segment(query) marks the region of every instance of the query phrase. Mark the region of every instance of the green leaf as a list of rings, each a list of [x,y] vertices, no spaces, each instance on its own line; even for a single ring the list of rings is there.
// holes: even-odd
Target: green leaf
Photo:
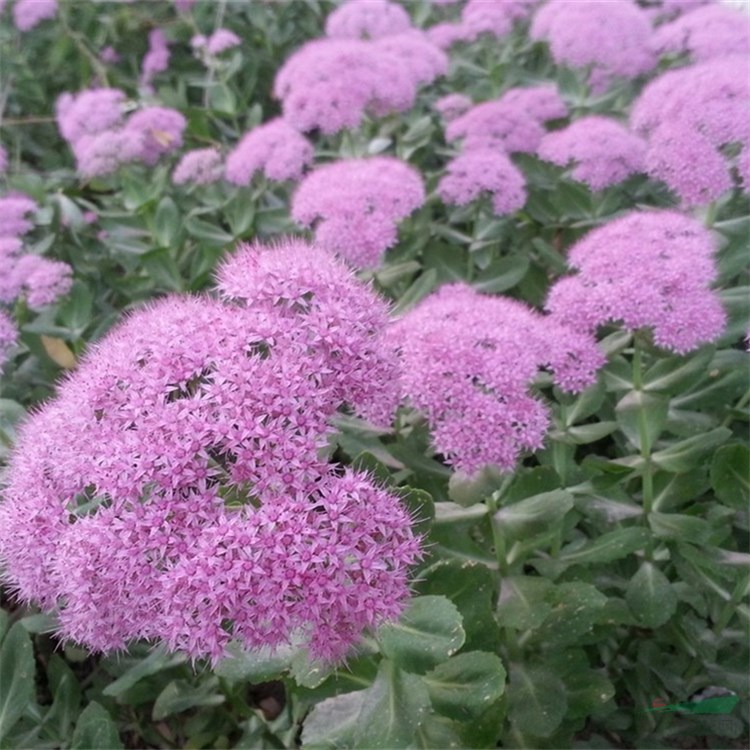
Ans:
[[[421,673],[443,661],[458,651],[465,642],[465,633],[462,626],[462,618],[458,610],[450,600],[443,596],[423,596],[413,599],[410,606],[397,622],[384,625],[378,630],[377,637],[383,654],[391,658],[399,665],[408,670]]]
[[[115,680],[104,688],[103,694],[109,696],[116,697],[123,694],[136,684],[143,678],[185,663],[187,659],[184,655],[176,654],[169,654],[165,651],[158,648],[145,658],[138,661]]]
[[[542,737],[548,737],[557,729],[566,714],[567,702],[565,685],[554,673],[541,666],[532,666],[524,664],[513,664],[510,669],[510,681],[507,691],[509,706],[509,716],[512,722],[522,733]]]
[[[689,438],[653,454],[652,459],[653,463],[660,468],[673,473],[682,473],[692,470],[709,453],[715,448],[728,440],[732,433],[728,428],[720,427],[703,434]]]
[[[391,312],[395,315],[399,315],[415,305],[435,289],[438,284],[438,275],[435,269],[431,268],[424,271],[412,284],[402,296]]]
[[[74,673],[63,659],[57,654],[52,654],[47,669],[49,687],[53,697],[53,703],[43,720],[45,725],[53,725],[59,738],[67,736],[69,728],[75,721],[81,701],[81,690],[77,679]]]
[[[466,560],[447,559],[439,561],[420,573],[419,592],[424,595],[434,594],[447,596],[458,609],[462,616],[466,639],[465,648],[473,650],[496,650],[499,646],[499,635],[493,613],[493,607],[497,583],[497,575],[482,563]]]
[[[160,247],[171,247],[180,230],[180,214],[176,204],[169,196],[165,196],[160,201],[157,207],[154,221],[153,234],[157,242]]]
[[[502,695],[505,687],[506,673],[501,660],[495,654],[477,651],[473,651],[452,657],[424,676],[431,702],[437,712],[449,718],[462,721],[470,720],[478,717],[495,701]]]
[[[539,627],[552,610],[552,595],[555,588],[554,584],[546,578],[530,576],[509,576],[502,579],[500,593],[496,611],[498,618],[498,622],[501,627],[509,627],[521,630],[525,630]]]
[[[305,721],[302,733],[303,748],[369,748],[376,749],[405,748],[411,746],[417,730],[427,716],[429,708],[429,697],[422,679],[402,671],[390,660],[383,660],[374,683],[369,688],[322,701],[315,706]]]
[[[625,595],[626,601],[636,620],[644,627],[655,628],[660,626],[667,622],[675,612],[677,604],[677,597],[671,585],[665,576],[652,562],[644,561],[638,571],[629,582]]]
[[[617,429],[618,425],[615,421],[601,421],[595,423],[571,426],[561,433],[551,435],[552,438],[562,442],[574,445],[585,445],[596,442],[613,433]]]
[[[577,643],[581,636],[591,632],[593,626],[607,602],[607,597],[598,590],[594,585],[580,581],[570,581],[556,585],[550,595],[553,606],[549,616],[545,620],[535,635],[537,642],[549,648],[556,648]]]
[[[477,474],[473,476],[469,476],[459,471],[453,472],[449,480],[448,495],[450,499],[462,506],[467,507],[481,502],[501,486],[503,481],[503,475],[493,467],[489,466],[484,468]]]
[[[686,391],[706,375],[709,365],[715,354],[715,347],[705,347],[688,357],[669,357],[660,360],[644,374],[643,379],[644,390],[665,393],[671,395]]]
[[[651,536],[646,529],[638,527],[619,528],[600,536],[582,545],[572,545],[564,549],[559,557],[559,561],[567,565],[578,564],[605,563],[622,558],[645,547]]]
[[[355,747],[390,750],[392,748],[404,748],[410,745],[419,726],[426,716],[429,709],[429,697],[424,683],[420,678],[402,671],[393,663],[385,659],[381,664],[376,680],[367,692],[360,712],[355,740]]]
[[[396,487],[395,491],[414,520],[411,527],[414,534],[426,534],[432,525],[435,515],[435,505],[431,495],[424,490],[406,486],[397,488]]]
[[[233,242],[234,240],[233,236],[214,224],[209,223],[192,215],[186,220],[185,225],[189,234],[210,245],[222,247]]]
[[[35,697],[35,665],[31,638],[21,623],[15,623],[3,640],[0,650],[0,741],[4,738],[23,714],[27,706]]]
[[[569,510],[573,508],[574,502],[573,495],[563,490],[555,490],[524,499],[520,501],[504,507],[497,511],[494,517],[494,522],[500,526],[503,534],[509,538],[518,538],[525,537],[542,532],[559,523]]]
[[[278,679],[283,672],[290,668],[296,649],[289,647],[281,647],[272,653],[266,650],[245,650],[238,643],[234,642],[227,647],[228,656],[218,663],[214,670],[215,675],[233,682],[241,682],[258,683]]]
[[[354,740],[357,730],[359,716],[362,710],[367,690],[360,690],[324,700],[316,704],[304,722],[301,739],[303,748],[337,748],[346,749],[355,747]]]
[[[488,294],[495,294],[506,291],[516,286],[524,277],[528,271],[530,263],[528,255],[514,255],[495,260],[483,271],[478,274],[472,284],[477,291]]]
[[[669,406],[669,401],[667,397],[638,390],[632,390],[624,395],[615,408],[618,425],[628,439],[638,450],[649,453],[666,425]]]
[[[112,750],[119,749],[124,747],[120,739],[116,725],[105,708],[93,700],[83,711],[80,715],[72,737],[70,746],[71,750]]]
[[[234,93],[226,84],[216,84],[209,90],[209,104],[211,109],[220,112],[232,115],[236,113],[237,109],[237,101]]]
[[[157,697],[152,710],[152,717],[154,721],[158,721],[168,716],[199,706],[214,706],[219,705],[225,701],[225,696],[217,692],[219,683],[217,677],[213,676],[204,681],[194,685],[188,680],[175,680],[170,682]]]
[[[727,505],[738,510],[744,510],[750,502],[750,448],[743,444],[733,444],[720,447],[713,456],[710,470],[711,484],[718,498]]]
[[[706,520],[683,514],[652,512],[648,518],[649,525],[657,538],[691,542],[702,545],[708,543],[714,532],[712,527]]]

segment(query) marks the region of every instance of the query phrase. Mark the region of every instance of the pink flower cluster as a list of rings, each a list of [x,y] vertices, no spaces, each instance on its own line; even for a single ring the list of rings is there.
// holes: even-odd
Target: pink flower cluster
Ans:
[[[715,2],[715,0],[647,0],[647,4],[644,9],[656,22],[670,20],[704,5],[710,4]]]
[[[121,164],[137,160],[152,167],[163,155],[178,149],[182,144],[182,134],[186,126],[186,119],[176,110],[156,106],[146,107],[135,112],[125,119],[123,113],[124,93],[116,89],[101,88],[82,91],[75,95],[66,92],[58,98],[56,109],[59,130],[74,152],[78,170],[83,177],[92,177],[106,175],[116,171]]]
[[[21,600],[59,611],[59,634],[100,652],[121,649],[136,637],[162,641],[171,649],[218,662],[232,638],[252,649],[304,642],[314,659],[338,661],[356,644],[363,630],[398,616],[409,593],[407,570],[420,558],[420,542],[410,529],[411,518],[397,497],[360,472],[341,470],[324,459],[331,418],[346,403],[356,410],[382,402],[382,384],[396,382],[397,361],[383,339],[386,305],[328,254],[298,241],[275,248],[249,247],[230,258],[220,274],[221,297],[168,298],[139,311],[97,345],[50,402],[25,423],[10,464],[4,502],[0,505],[0,552],[7,582]]]
[[[358,126],[367,112],[379,117],[388,113],[406,111],[413,105],[419,84],[430,82],[446,72],[448,63],[445,55],[417,31],[410,31],[403,38],[399,35],[383,37],[374,41],[346,39],[318,39],[307,43],[292,55],[276,74],[273,94],[282,101],[284,118],[300,132],[318,129],[327,134]]]
[[[509,89],[499,99],[475,105],[464,114],[449,123],[445,132],[448,141],[462,140],[463,150],[478,148],[501,148],[508,153],[522,152],[527,154],[535,152],[545,132],[543,122],[567,116],[567,108],[553,84],[544,84],[539,86]]]
[[[18,330],[14,320],[8,313],[0,308],[0,372],[7,361],[11,349],[16,345],[18,338]]]
[[[563,323],[592,331],[605,323],[619,321],[628,329],[651,328],[656,345],[683,354],[717,338],[724,330],[726,315],[718,298],[709,287],[717,276],[713,256],[716,248],[710,232],[694,219],[681,214],[665,211],[642,212],[636,211],[592,231],[572,247],[568,255],[569,263],[578,273],[560,280],[550,290],[546,308]]]
[[[218,181],[223,175],[222,156],[216,148],[207,148],[188,151],[181,158],[173,173],[173,182],[178,185],[189,184],[205,185]]]
[[[230,49],[241,45],[242,41],[235,33],[228,29],[220,28],[207,37],[203,35],[196,35],[191,40],[191,46],[196,50],[204,52],[209,56],[215,57]]]
[[[452,93],[442,97],[435,102],[434,108],[443,118],[447,123],[464,113],[474,105],[469,97],[460,93]]]
[[[393,324],[389,337],[402,359],[401,384],[403,397],[425,414],[430,425],[435,447],[457,470],[472,475],[487,465],[495,465],[511,472],[522,452],[541,448],[549,422],[548,411],[542,401],[530,395],[530,387],[540,368],[551,367],[557,384],[569,391],[580,391],[595,381],[597,369],[603,365],[605,359],[592,339],[533,311],[522,303],[508,298],[481,295],[465,284],[454,284],[441,288]]]
[[[585,183],[593,190],[599,190],[623,181],[628,177],[644,170],[646,142],[613,119],[599,116],[588,116],[575,121],[566,128],[546,134],[541,141],[537,154],[540,158],[563,167],[572,166],[571,176],[577,181]]]
[[[750,55],[750,17],[743,11],[716,4],[695,9],[672,22],[662,26],[655,32],[653,40],[654,47],[659,54],[671,53],[675,54],[687,53],[694,62],[701,62],[716,58],[734,54]]]
[[[458,42],[470,42],[485,34],[501,39],[511,32],[515,23],[529,17],[538,0],[469,0],[462,10],[461,21],[453,23],[447,22],[438,24],[426,30],[432,42],[442,49],[448,49]]]
[[[32,199],[22,194],[11,194],[0,199],[0,275],[0,303],[11,304],[21,297],[31,309],[37,310],[54,302],[61,296],[68,292],[72,284],[72,270],[68,264],[52,260],[33,254],[22,252],[22,242],[19,237],[31,230],[34,224],[25,216],[37,210],[37,205]]]
[[[445,133],[449,141],[461,140],[463,153],[449,163],[445,174],[438,186],[439,195],[447,203],[464,205],[485,192],[492,194],[494,211],[499,215],[511,213],[521,208],[526,200],[525,179],[519,169],[513,164],[508,155],[517,152],[534,153],[545,134],[544,122],[566,116],[567,110],[554,85],[540,85],[535,87],[515,88],[506,91],[500,99],[475,105],[448,123]]]
[[[360,0],[349,0],[331,13],[326,20],[325,30],[328,37],[343,39],[374,39],[404,32],[411,28],[411,20],[408,13],[401,6],[386,0],[368,0],[364,3]]]
[[[16,0],[12,8],[14,23],[15,27],[20,31],[25,32],[29,31],[45,20],[49,20],[56,17],[58,9],[58,4],[57,0]]]
[[[301,176],[304,168],[312,162],[314,151],[311,143],[283,119],[275,118],[255,128],[246,134],[228,156],[226,166],[226,179],[236,185],[249,185],[257,172],[263,172],[267,179],[281,182],[289,180],[298,180]]]
[[[148,91],[152,90],[152,81],[154,76],[167,70],[169,64],[170,54],[168,44],[163,31],[157,28],[151,31],[148,38],[149,42],[148,50],[142,61],[140,84]]]
[[[733,144],[741,146],[741,153],[735,162],[746,192],[750,190],[750,129],[747,122],[750,117],[750,79],[746,56],[728,56],[685,68],[666,72],[646,87],[632,109],[631,123],[635,131],[648,138],[646,169],[652,177],[663,180],[679,197],[685,206],[703,205],[715,200],[734,186],[731,172],[732,160],[725,152],[725,147]]]
[[[425,195],[422,178],[416,170],[400,160],[390,157],[370,157],[372,158],[343,160],[317,168],[302,181],[292,199],[291,214],[295,221],[304,226],[314,226],[316,241],[340,255],[356,268],[371,268],[377,266],[386,250],[395,244],[398,234],[397,224],[424,203]]]
[[[441,179],[438,186],[438,192],[442,200],[447,204],[463,206],[479,198],[485,192],[491,194],[494,213],[499,216],[511,214],[523,207],[527,197],[525,180],[523,174],[512,162],[506,153],[499,149],[476,148],[459,155],[448,163],[445,174]]]
[[[548,42],[552,57],[558,65],[591,70],[589,80],[592,90],[598,92],[606,89],[614,77],[632,79],[653,69],[658,61],[650,45],[652,30],[648,15],[630,0],[552,0],[536,13],[530,31],[531,38]]]

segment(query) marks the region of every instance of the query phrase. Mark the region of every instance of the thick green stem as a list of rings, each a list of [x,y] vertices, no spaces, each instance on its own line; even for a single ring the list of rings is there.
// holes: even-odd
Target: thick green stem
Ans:
[[[498,527],[494,517],[498,509],[498,500],[493,496],[487,497],[487,504],[489,511],[489,520],[491,528],[496,559],[498,564],[498,569],[501,576],[507,575],[508,569],[507,553],[505,541],[501,531]]]
[[[645,407],[642,403],[639,408],[638,419],[639,449],[644,463],[642,474],[642,499],[644,519],[648,524],[648,517],[653,510],[654,498],[653,469],[651,454],[651,440],[648,427],[648,416]],[[632,375],[634,390],[643,391],[643,356],[638,334],[634,338],[634,347],[632,365]],[[653,541],[650,541],[645,551],[646,559],[651,560],[653,556]]]
[[[750,388],[749,388],[734,407],[733,411],[739,411],[743,409],[750,401]],[[735,415],[730,413],[723,421],[722,424],[723,427],[727,427],[735,420]]]

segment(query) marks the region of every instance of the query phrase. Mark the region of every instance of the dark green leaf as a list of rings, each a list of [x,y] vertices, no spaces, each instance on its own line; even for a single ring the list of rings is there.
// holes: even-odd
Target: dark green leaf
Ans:
[[[738,510],[746,509],[750,499],[750,448],[742,443],[723,446],[716,451],[713,457],[710,470],[711,484],[717,496],[721,501]]]
[[[158,721],[168,716],[199,706],[215,706],[225,702],[225,696],[217,692],[218,686],[218,678],[212,677],[195,685],[186,680],[173,680],[164,688],[155,701],[152,712],[153,720]]]
[[[615,408],[617,422],[624,434],[637,449],[646,453],[650,452],[655,442],[663,430],[666,423],[669,405],[669,401],[665,396],[633,390],[624,395]]]
[[[510,682],[507,689],[509,705],[509,715],[512,722],[522,733],[542,737],[550,736],[562,722],[567,710],[567,701],[565,685],[554,673],[541,666],[535,666],[524,664],[513,664],[510,669]]]
[[[506,672],[501,661],[495,654],[473,651],[452,657],[424,676],[432,705],[438,713],[453,719],[464,721],[477,718],[495,701],[502,695],[505,687]]]
[[[389,657],[405,669],[419,673],[433,667],[458,651],[465,642],[465,633],[462,627],[462,618],[458,610],[450,600],[443,596],[422,596],[413,599],[409,607],[398,622],[384,625],[378,630],[377,637],[383,654]]]
[[[667,471],[675,473],[687,472],[692,469],[709,453],[715,448],[728,440],[732,433],[728,428],[720,427],[704,434],[689,438],[653,454],[652,459],[655,465]]]
[[[116,725],[107,711],[99,703],[92,701],[83,711],[80,715],[73,734],[70,746],[71,750],[117,750],[124,747],[120,739]]]
[[[23,714],[28,704],[35,696],[35,665],[31,640],[29,635],[21,623],[15,623],[4,638],[0,652],[0,741],[4,738]]]
[[[668,621],[675,612],[677,604],[677,597],[668,580],[665,576],[652,562],[644,561],[638,571],[633,577],[628,585],[626,592],[626,601],[635,618],[642,626],[652,628],[659,627]]]
[[[555,587],[553,583],[546,578],[529,576],[509,576],[502,579],[497,609],[498,621],[501,627],[509,627],[521,630],[525,630],[539,627],[552,610],[552,597]]]

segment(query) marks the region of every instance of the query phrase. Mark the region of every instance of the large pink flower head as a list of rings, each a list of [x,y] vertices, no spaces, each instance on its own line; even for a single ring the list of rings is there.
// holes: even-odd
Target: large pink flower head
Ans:
[[[502,38],[511,32],[515,22],[528,17],[539,0],[468,0],[462,11],[462,25],[468,38],[474,39],[481,34],[489,34],[498,38]]]
[[[99,88],[82,91],[76,94],[64,93],[56,101],[56,116],[59,130],[65,140],[73,146],[84,136],[93,136],[112,129],[121,123],[123,116],[123,105],[127,96],[120,89]]]
[[[565,129],[552,132],[545,135],[538,150],[539,158],[562,166],[572,166],[571,176],[576,180],[587,184],[593,190],[599,190],[622,181],[631,175],[643,171],[646,146],[645,141],[614,120],[599,116],[588,116],[575,121]]]
[[[267,179],[277,181],[298,180],[301,176],[304,168],[312,162],[314,154],[312,144],[286,121],[280,118],[276,118],[247,132],[228,156],[226,166],[226,179],[238,185],[249,185],[256,172],[263,172]]]
[[[408,110],[414,103],[416,92],[414,73],[398,56],[378,47],[372,42],[356,40],[321,39],[309,42],[292,55],[279,70],[274,83],[274,95],[282,101],[284,118],[301,131],[318,129],[327,134],[358,126],[367,111],[377,115]]]
[[[315,226],[316,239],[320,244],[336,252],[355,267],[370,268],[377,266],[385,250],[396,243],[399,222],[423,204],[425,196],[421,175],[406,163],[391,157],[373,157],[338,161],[318,168],[304,178],[292,199],[291,215],[301,226]]]
[[[698,8],[661,27],[655,32],[653,40],[654,47],[658,53],[687,53],[693,61],[698,62],[734,54],[750,54],[750,19],[744,11],[717,4]]]
[[[543,122],[567,116],[567,108],[553,85],[543,85],[534,87],[509,89],[500,99],[476,105],[449,123],[444,133],[449,141],[462,140],[464,150],[499,147],[510,153],[520,152],[529,153],[535,152],[544,134]]]
[[[686,206],[706,204],[716,199],[732,187],[731,170],[732,162],[725,152],[724,146],[739,144],[742,149],[738,162],[740,172],[750,144],[750,69],[746,56],[731,56],[667,72],[648,85],[633,106],[631,120],[633,128],[649,140],[646,162],[647,169],[652,176],[665,181]]]
[[[173,172],[173,182],[178,185],[188,184],[205,185],[218,181],[223,175],[222,157],[217,148],[207,148],[188,151],[183,156]]]
[[[77,171],[82,176],[86,178],[109,175],[116,171],[122,164],[140,159],[143,148],[143,138],[141,133],[124,128],[104,131],[95,135],[83,135],[73,146],[73,151],[76,158]]]
[[[593,331],[597,326],[619,320],[628,329],[651,328],[657,345],[682,354],[718,337],[724,329],[726,316],[718,297],[709,288],[717,275],[713,255],[716,249],[711,234],[698,221],[681,214],[665,211],[642,212],[636,211],[592,231],[574,245],[568,256],[570,265],[578,271],[575,275],[561,279],[550,290],[547,307],[554,317],[569,325]]]
[[[605,361],[593,340],[533,311],[522,303],[508,298],[482,295],[463,283],[443,287],[393,324],[389,337],[403,360],[401,383],[404,398],[427,416],[436,449],[458,470],[472,475],[487,465],[496,465],[507,471],[511,471],[522,452],[541,448],[549,421],[545,404],[530,394],[530,387],[540,368],[551,367],[556,382],[566,390],[579,391],[594,382],[596,371]]]
[[[16,237],[26,233],[32,229],[34,225],[26,216],[36,211],[38,207],[35,201],[22,193],[10,193],[0,199],[0,238],[9,237]]]
[[[140,147],[137,159],[152,167],[165,154],[173,152],[182,146],[182,135],[187,123],[183,115],[175,109],[153,106],[141,109],[129,117],[124,129],[125,134],[137,137],[140,141]]]
[[[360,350],[328,348],[332,336],[342,338],[347,327],[355,349],[363,337],[373,340],[383,334],[325,316],[326,298],[335,300],[337,279],[343,281],[342,295],[352,302],[357,283],[335,259],[298,241],[275,248],[255,247],[230,260],[222,272],[235,286],[222,289],[222,298],[168,298],[136,313],[94,348],[48,404],[26,422],[11,461],[4,501],[0,506],[0,550],[6,581],[21,599],[59,610],[61,635],[103,652],[123,648],[134,638],[161,640],[171,649],[217,661],[232,637],[251,648],[306,641],[314,658],[338,660],[357,642],[363,629],[398,615],[408,594],[407,569],[420,557],[419,542],[410,529],[410,518],[396,497],[359,472],[341,472],[324,458],[332,418],[343,405],[342,395],[355,399],[353,380],[343,386],[334,373],[350,378]],[[288,262],[310,252],[317,261],[293,276]],[[384,303],[361,285],[359,301],[385,313]],[[371,372],[360,367],[361,378],[383,376],[370,358]],[[349,307],[355,318],[374,320],[378,315]],[[374,379],[361,385],[373,391],[382,384]]]
[[[594,91],[605,90],[611,80],[618,77],[632,79],[653,69],[657,61],[650,45],[652,31],[648,16],[630,0],[552,0],[536,13],[530,30],[531,38],[548,41],[552,57],[557,64],[578,68],[591,68],[590,83]]]
[[[411,19],[404,8],[387,0],[349,0],[331,13],[326,20],[325,30],[328,37],[343,39],[374,39],[404,32],[411,28]]]
[[[484,193],[491,195],[494,214],[501,215],[513,213],[523,207],[526,201],[526,185],[524,176],[501,149],[477,148],[461,154],[448,163],[446,173],[441,179],[438,186],[438,193],[444,202],[454,205],[465,205],[477,199]]]
[[[325,361],[320,364],[319,375],[327,388],[332,389],[333,397],[349,405],[357,414],[381,425],[390,425],[397,405],[398,397],[394,384],[398,363],[383,346],[381,334],[387,324],[387,307],[371,288],[354,278],[345,265],[321,247],[297,240],[284,243],[270,250],[260,245],[245,245],[219,269],[217,288],[226,298],[283,317],[304,349],[318,348]]]
[[[45,20],[49,20],[56,17],[58,9],[58,4],[57,0],[16,0],[12,8],[14,24],[18,30],[24,32],[29,31]]]

